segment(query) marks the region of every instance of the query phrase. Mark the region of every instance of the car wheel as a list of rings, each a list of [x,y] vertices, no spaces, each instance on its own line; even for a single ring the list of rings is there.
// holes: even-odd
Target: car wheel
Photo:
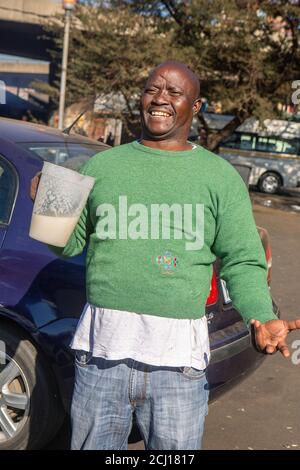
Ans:
[[[269,194],[273,194],[277,192],[280,188],[282,184],[280,176],[276,173],[272,172],[265,172],[260,178],[258,185],[260,191]]]
[[[45,359],[42,354],[20,330],[4,323],[0,325],[0,450],[41,449],[57,432],[64,418],[64,414],[57,391],[55,381]]]

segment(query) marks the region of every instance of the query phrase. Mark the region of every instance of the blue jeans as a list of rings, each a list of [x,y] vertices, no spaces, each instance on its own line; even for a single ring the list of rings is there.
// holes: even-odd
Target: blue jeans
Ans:
[[[205,372],[188,367],[157,367],[137,362],[132,359],[114,360],[92,357],[91,353],[76,350],[75,369],[75,385],[71,410],[72,432],[71,449],[127,450],[128,438],[131,430],[133,413],[135,413],[136,422],[143,438],[146,449],[161,450],[199,450],[201,446],[205,417],[208,411],[208,387]]]

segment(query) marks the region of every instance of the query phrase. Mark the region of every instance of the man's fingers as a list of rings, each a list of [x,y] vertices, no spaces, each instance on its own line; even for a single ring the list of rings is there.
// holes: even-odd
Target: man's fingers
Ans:
[[[266,346],[265,339],[263,332],[264,331],[260,328],[257,328],[255,331],[255,335],[256,341],[261,350],[264,350]]]
[[[252,319],[250,323],[256,328],[259,328],[261,324],[262,323],[258,320]]]
[[[34,201],[35,199],[38,187],[41,175],[41,172],[39,172],[31,179],[30,192],[30,198]]]
[[[282,341],[278,343],[277,349],[281,352],[284,357],[289,357],[290,355],[289,349],[285,341]]]
[[[252,331],[253,335],[254,343],[253,343],[256,349],[261,352],[266,352],[265,349],[266,345],[265,338],[263,332],[263,330],[259,321],[255,320],[254,319],[251,323],[253,329]]]
[[[278,349],[284,357],[289,357],[290,355],[289,349],[286,343],[286,337],[289,331],[300,329],[300,319],[287,321],[281,320],[273,320],[262,324],[257,320],[251,320],[251,325],[253,330],[253,334],[255,341],[254,347],[259,350],[267,354],[274,354]]]
[[[287,327],[289,331],[294,331],[292,330],[300,329],[300,319],[296,319],[298,320],[290,320],[286,321]]]

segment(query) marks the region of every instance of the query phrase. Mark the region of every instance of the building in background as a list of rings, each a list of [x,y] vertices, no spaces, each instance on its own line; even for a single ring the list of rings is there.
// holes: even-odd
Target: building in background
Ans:
[[[47,122],[49,110],[49,100],[47,95],[35,91],[31,83],[35,81],[49,82],[53,72],[49,50],[51,43],[45,36],[44,26],[48,20],[58,13],[63,13],[61,2],[53,0],[0,0],[0,70],[1,98],[5,90],[5,100],[1,99],[0,105],[0,116],[29,119],[33,118]]]
[[[0,104],[0,115],[13,118],[30,120],[30,116],[46,120],[47,119],[49,99],[48,95],[43,93],[39,93],[33,88],[32,84],[36,81],[40,81],[48,83],[49,79],[49,72],[50,66],[49,62],[21,57],[13,56],[4,54],[0,54],[0,79],[5,86],[5,102]]]

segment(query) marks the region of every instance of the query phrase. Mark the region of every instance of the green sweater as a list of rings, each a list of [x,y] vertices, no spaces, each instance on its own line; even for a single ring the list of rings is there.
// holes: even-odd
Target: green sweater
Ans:
[[[275,318],[267,281],[267,266],[265,255],[252,213],[251,203],[246,186],[238,173],[228,162],[201,147],[181,152],[161,151],[133,142],[103,152],[92,157],[80,171],[84,174],[95,177],[96,181],[79,221],[65,248],[51,248],[58,256],[69,257],[80,254],[88,243],[86,273],[87,301],[94,305],[107,308],[181,319],[196,319],[205,315],[205,304],[209,295],[214,259],[221,258],[221,276],[226,282],[233,304],[241,314],[246,322],[254,318],[264,322]]]

